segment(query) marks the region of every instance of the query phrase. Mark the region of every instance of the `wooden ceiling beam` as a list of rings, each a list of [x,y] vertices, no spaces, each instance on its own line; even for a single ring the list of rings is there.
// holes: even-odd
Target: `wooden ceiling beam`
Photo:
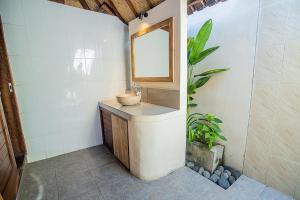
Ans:
[[[98,7],[98,11],[102,5],[99,0],[94,0],[94,1],[97,5]]]
[[[87,10],[91,10],[85,0],[79,0],[80,3],[83,8]]]
[[[135,16],[136,18],[138,15],[138,14],[134,7],[134,6],[131,1],[132,0],[126,0],[127,3],[129,7]]]
[[[112,0],[107,0],[107,2],[112,6],[110,6],[116,15],[124,24],[128,24],[121,15],[115,6]]]
[[[65,0],[50,0],[50,1],[58,3],[65,4]]]
[[[147,3],[151,10],[154,6],[150,0],[146,0]]]
[[[105,2],[103,3],[102,3],[98,11],[98,12],[102,10],[103,11],[107,14],[108,14],[112,15],[117,16],[116,14],[110,6]]]

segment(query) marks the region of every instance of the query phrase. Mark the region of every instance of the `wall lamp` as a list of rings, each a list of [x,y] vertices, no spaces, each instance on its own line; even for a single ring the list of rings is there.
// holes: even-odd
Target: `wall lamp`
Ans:
[[[148,17],[148,13],[146,12],[141,12],[138,17],[141,21],[144,17],[147,18]]]

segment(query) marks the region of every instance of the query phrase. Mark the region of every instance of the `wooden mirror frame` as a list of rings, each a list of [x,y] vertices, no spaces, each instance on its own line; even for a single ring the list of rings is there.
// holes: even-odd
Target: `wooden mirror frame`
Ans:
[[[131,35],[131,65],[132,77],[132,81],[137,82],[173,82],[174,61],[174,16],[163,21],[149,27]],[[163,26],[168,26],[169,28],[169,76],[167,77],[136,77],[135,74],[135,68],[136,70],[135,62],[134,57],[135,59],[134,46],[134,39],[148,33],[160,28],[165,27]]]

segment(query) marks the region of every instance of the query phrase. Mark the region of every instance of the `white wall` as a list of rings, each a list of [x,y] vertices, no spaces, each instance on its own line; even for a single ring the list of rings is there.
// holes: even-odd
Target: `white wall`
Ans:
[[[97,104],[99,100],[110,98],[125,90],[126,84],[126,65],[128,58],[128,28],[115,17],[88,11],[50,2],[45,0],[0,0],[0,12],[4,26],[5,38],[9,56],[9,60],[12,68],[25,138],[28,150],[28,158],[29,162],[47,158],[102,143],[99,118]]]
[[[205,9],[188,17],[188,36],[194,36],[205,21],[211,18],[214,24],[211,37],[207,45],[209,47],[220,45],[221,47],[213,54],[197,65],[196,73],[212,68],[218,68],[229,67],[230,71],[226,72],[215,77],[208,82],[208,84],[201,88],[195,96],[199,105],[194,111],[205,113],[211,113],[220,117],[224,122],[223,126],[224,134],[228,140],[225,144],[225,163],[241,170],[243,166],[250,106],[253,71],[255,52],[258,10],[258,0],[230,0]]]

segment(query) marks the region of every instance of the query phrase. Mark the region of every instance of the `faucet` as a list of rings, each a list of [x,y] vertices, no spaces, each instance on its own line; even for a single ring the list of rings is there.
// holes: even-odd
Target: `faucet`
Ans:
[[[138,83],[133,82],[132,90],[136,93],[137,96],[141,96],[142,91],[142,87],[137,84]]]

